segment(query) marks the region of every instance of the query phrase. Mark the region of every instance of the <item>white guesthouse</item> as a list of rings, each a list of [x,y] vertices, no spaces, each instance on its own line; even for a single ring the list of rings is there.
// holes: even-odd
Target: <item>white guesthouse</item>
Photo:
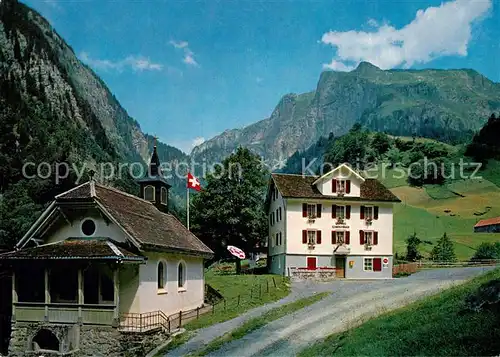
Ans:
[[[320,177],[316,176],[273,174],[270,182],[267,199],[269,210],[269,235],[268,240],[270,267],[272,273],[287,275],[308,274],[312,271],[328,276],[357,279],[391,278],[393,257],[393,204],[401,201],[377,180],[365,178],[353,170],[347,164],[343,164]]]
[[[137,351],[127,351],[128,333],[170,329],[168,315],[201,307],[204,303],[204,259],[212,256],[213,252],[172,215],[168,213],[168,186],[159,169],[159,161],[155,147],[151,160],[150,175],[140,181],[140,198],[100,184],[92,180],[58,195],[17,245],[17,250],[0,255],[0,263],[10,269],[13,275],[12,294],[12,331],[9,356],[23,356],[43,349],[45,355],[61,355],[70,356],[103,355],[112,356],[137,355]]]

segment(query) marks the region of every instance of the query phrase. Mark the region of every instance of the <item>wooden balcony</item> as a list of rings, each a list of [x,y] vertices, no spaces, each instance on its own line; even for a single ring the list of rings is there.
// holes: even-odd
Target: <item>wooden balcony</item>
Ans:
[[[15,320],[19,322],[37,322],[60,323],[79,323],[93,325],[107,325],[111,326],[117,323],[114,315],[116,306],[112,305],[96,304],[97,305],[62,303],[38,303],[18,302],[14,304],[15,306]]]

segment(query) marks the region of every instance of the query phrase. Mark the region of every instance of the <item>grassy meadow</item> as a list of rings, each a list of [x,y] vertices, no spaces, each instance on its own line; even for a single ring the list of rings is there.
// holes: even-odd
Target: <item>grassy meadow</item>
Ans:
[[[479,286],[494,279],[500,279],[500,270],[497,269],[460,286],[450,289],[407,306],[370,320],[357,327],[347,331],[329,336],[325,340],[306,349],[300,353],[299,357],[336,355],[341,356],[490,356],[497,355],[500,348],[500,324],[498,311],[491,309],[486,309],[478,313],[464,310],[465,300],[468,295],[476,292]]]
[[[496,185],[500,183],[500,163],[493,161],[488,164],[486,168],[477,174],[478,178],[453,180],[443,185],[426,185],[422,188],[408,186],[405,178],[395,178],[399,173],[393,170],[386,169],[386,176],[380,179],[402,202],[394,207],[394,246],[395,252],[404,253],[406,248],[406,238],[415,231],[420,239],[426,242],[421,247],[421,251],[425,254],[430,252],[435,242],[446,232],[455,243],[455,252],[458,259],[469,259],[474,253],[477,246],[483,242],[489,242],[500,241],[500,234],[480,233],[473,233],[473,227],[479,220],[493,217],[500,216],[500,188]],[[379,167],[379,172],[383,171]]]

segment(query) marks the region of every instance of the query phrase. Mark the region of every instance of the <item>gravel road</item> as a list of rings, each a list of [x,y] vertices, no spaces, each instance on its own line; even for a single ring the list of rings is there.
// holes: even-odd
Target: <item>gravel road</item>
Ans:
[[[293,356],[309,345],[333,333],[347,329],[366,318],[407,304],[428,295],[462,282],[493,268],[453,268],[421,271],[409,277],[389,280],[357,281],[341,280],[329,282],[297,282],[292,284],[292,293],[280,301],[250,311],[234,319],[199,330],[195,336],[182,346],[170,352],[167,356],[181,356],[201,348],[205,344],[231,330],[235,329],[246,321],[281,304],[296,300],[323,291],[332,291],[330,295],[319,302],[270,323],[238,340],[229,343],[209,356]]]

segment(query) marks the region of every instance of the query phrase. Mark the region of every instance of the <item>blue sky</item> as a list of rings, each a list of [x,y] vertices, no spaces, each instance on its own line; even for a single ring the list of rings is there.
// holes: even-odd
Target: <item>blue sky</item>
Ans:
[[[23,0],[45,16],[72,47],[79,58],[91,66],[105,82],[131,116],[140,123],[143,131],[159,136],[162,141],[189,151],[194,143],[207,139],[225,130],[244,126],[269,116],[281,97],[290,92],[300,93],[313,90],[322,70],[350,70],[363,60],[372,62],[382,68],[473,68],[495,81],[500,81],[500,4],[494,0],[461,0],[445,2],[430,0],[409,1],[395,0],[322,1],[246,0],[197,1],[185,0],[116,1]]]

